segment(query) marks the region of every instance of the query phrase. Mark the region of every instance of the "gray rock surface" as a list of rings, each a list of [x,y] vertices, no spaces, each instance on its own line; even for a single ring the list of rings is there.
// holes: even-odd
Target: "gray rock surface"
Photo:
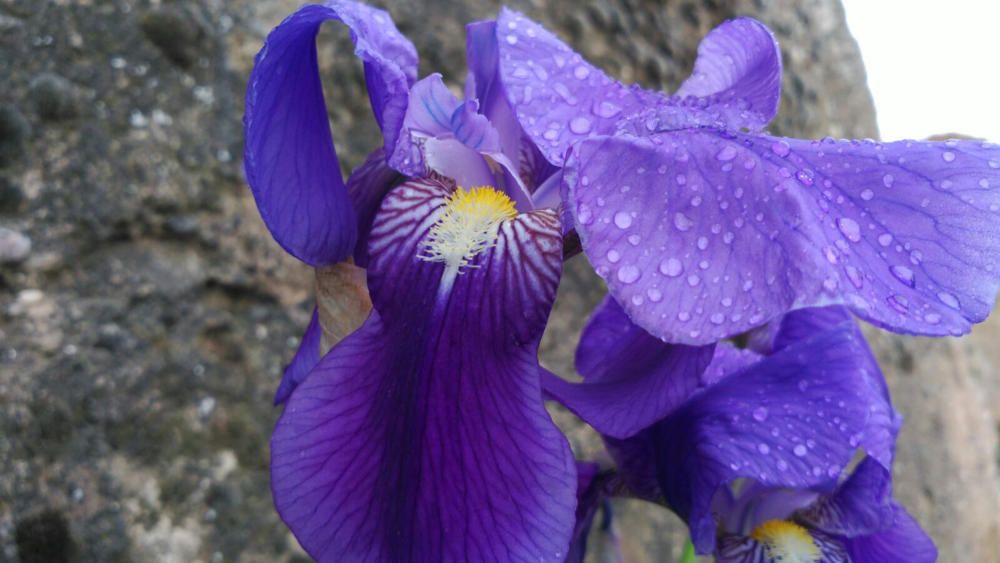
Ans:
[[[0,225],[32,240],[31,252],[16,263],[0,263],[0,560],[24,563],[70,561],[306,561],[272,510],[267,477],[268,435],[278,412],[270,407],[273,388],[308,319],[314,284],[312,273],[281,252],[264,229],[241,178],[241,113],[246,76],[266,32],[297,6],[300,0],[0,0]],[[699,38],[718,22],[737,14],[755,15],[774,28],[782,43],[786,71],[782,109],[773,131],[807,137],[875,135],[874,115],[858,54],[837,1],[560,1],[518,0],[509,3],[556,30],[589,58],[621,79],[668,89],[677,86],[689,71]],[[996,491],[997,386],[988,326],[967,340],[930,346],[879,335],[878,348],[911,426],[903,433],[898,489],[944,547],[942,561],[997,560],[996,510],[984,513],[986,490]],[[441,71],[453,86],[464,79],[464,22],[495,15],[499,3],[485,0],[398,1],[388,7],[422,54],[422,72]],[[320,53],[335,136],[345,166],[355,165],[379,142],[346,32],[331,25],[321,33]],[[602,290],[580,257],[570,262],[543,354],[551,368],[570,374],[573,339]],[[630,561],[669,561],[679,553],[682,530],[667,512],[637,503],[620,503],[618,523]],[[565,412],[554,413],[580,453],[602,455],[593,435]]]

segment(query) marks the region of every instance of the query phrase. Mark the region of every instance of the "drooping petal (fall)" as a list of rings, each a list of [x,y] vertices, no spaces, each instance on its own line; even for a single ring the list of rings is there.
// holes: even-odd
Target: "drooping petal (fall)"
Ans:
[[[327,20],[339,20],[351,29],[356,54],[363,61],[372,107],[389,150],[394,146],[406,105],[408,88],[415,78],[417,63],[415,48],[399,32],[386,12],[353,1],[336,0],[303,6],[272,31],[257,56],[248,84],[246,99],[244,159],[247,178],[264,222],[277,242],[290,253],[310,265],[319,266],[335,263],[349,256],[354,249],[357,235],[357,220],[343,182],[329,127],[317,61],[315,38],[321,24]]]
[[[538,211],[497,222],[494,241],[472,257],[463,270],[430,258],[431,233],[453,208],[456,187],[433,179],[411,180],[388,193],[373,226],[369,246],[369,285],[375,310],[362,327],[333,348],[292,396],[272,438],[272,487],[279,513],[309,553],[321,561],[365,560],[378,561],[561,561],[566,555],[574,524],[577,484],[573,457],[567,443],[543,407],[536,350],[554,297],[561,264],[560,228],[554,211]]]
[[[606,137],[578,143],[567,165],[568,200],[585,253],[631,318],[654,335],[674,343],[703,344],[748,330],[793,309],[842,303],[863,319],[893,331],[931,335],[959,334],[986,317],[992,306],[1000,279],[1000,247],[992,243],[1000,234],[1000,149],[977,142],[933,143],[904,142],[804,141],[703,129],[659,133],[646,138]]]
[[[295,389],[307,376],[320,360],[320,350],[322,331],[319,320],[319,314],[318,309],[314,309],[310,322],[301,340],[300,345],[290,364],[286,368],[275,394],[274,401],[275,406],[284,403]]]

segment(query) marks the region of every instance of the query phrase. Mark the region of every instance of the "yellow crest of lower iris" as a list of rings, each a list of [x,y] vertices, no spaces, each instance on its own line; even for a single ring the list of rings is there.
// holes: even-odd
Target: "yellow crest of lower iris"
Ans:
[[[506,194],[492,187],[482,186],[466,190],[459,187],[447,198],[445,208],[439,219],[431,228],[425,240],[424,247],[425,254],[419,256],[425,261],[444,262],[449,269],[459,270],[468,265],[470,260],[484,250],[493,246],[497,235],[497,229],[502,222],[516,217],[517,213],[514,203]]]
[[[821,552],[812,537],[806,529],[795,523],[784,520],[770,520],[761,524],[751,532],[751,538],[765,545],[768,557],[772,560],[784,563],[819,563],[821,556]]]

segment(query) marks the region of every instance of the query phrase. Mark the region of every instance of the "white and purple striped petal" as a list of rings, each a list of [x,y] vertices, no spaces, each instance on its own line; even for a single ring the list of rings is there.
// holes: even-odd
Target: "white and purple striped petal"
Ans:
[[[272,486],[278,511],[309,553],[321,561],[560,561],[567,555],[573,527],[577,488],[575,468],[568,444],[543,408],[536,351],[553,300],[561,266],[560,226],[555,212],[541,210],[498,223],[495,240],[460,270],[426,258],[427,235],[442,217],[455,186],[429,179],[408,181],[388,194],[374,223],[369,244],[369,285],[375,309],[363,327],[334,347],[292,396],[272,438]]]
[[[353,252],[357,236],[357,219],[344,185],[329,128],[317,61],[315,38],[321,24],[327,20],[339,20],[351,29],[356,54],[363,62],[372,108],[383,133],[387,150],[394,147],[407,103],[407,90],[416,77],[417,60],[414,46],[400,34],[387,13],[360,3],[342,0],[303,6],[271,32],[256,59],[248,84],[246,99],[244,159],[247,178],[262,217],[275,240],[292,255],[313,266],[322,266],[343,260]]]
[[[585,253],[631,318],[654,335],[673,342],[703,344],[753,328],[785,312],[803,307],[843,303],[863,319],[893,331],[931,335],[961,334],[986,317],[994,301],[1000,275],[1000,191],[1000,149],[977,142],[922,143],[912,142],[803,141],[702,129],[662,133],[645,138],[606,137],[578,143],[567,165],[568,200]]]

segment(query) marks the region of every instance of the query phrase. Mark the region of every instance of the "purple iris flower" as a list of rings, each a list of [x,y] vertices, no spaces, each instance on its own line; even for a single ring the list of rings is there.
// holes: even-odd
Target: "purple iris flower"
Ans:
[[[498,20],[500,76],[518,119],[548,161],[561,168],[564,202],[588,259],[630,317],[651,334],[674,343],[705,344],[752,329],[790,310],[841,303],[867,322],[898,332],[932,335],[961,334],[988,315],[996,298],[1000,269],[1000,147],[973,141],[924,142],[814,141],[775,137],[762,130],[778,111],[782,59],[769,29],[749,17],[728,21],[711,32],[700,45],[692,76],[671,96],[615,82],[542,27],[514,11],[503,10]]]
[[[752,481],[740,482],[721,491],[714,505],[720,529],[715,548],[716,560],[720,563],[764,563],[793,561],[835,563],[933,563],[937,558],[937,551],[932,541],[905,509],[892,499],[890,472],[872,459],[866,457],[834,491],[824,494],[802,489],[785,489],[764,487]]]
[[[469,25],[470,78],[465,102],[455,98],[436,74],[416,82],[416,57],[412,45],[397,31],[387,13],[349,1],[303,6],[271,32],[258,58],[248,87],[246,168],[259,209],[276,240],[297,257],[316,266],[351,258],[365,266],[373,310],[363,325],[319,358],[319,320],[315,314],[299,351],[285,375],[276,399],[288,402],[272,437],[272,490],[278,512],[308,552],[320,561],[560,561],[565,557],[573,529],[578,485],[572,451],[543,406],[537,351],[563,266],[560,215],[534,194],[553,168],[529,145],[498,87],[494,22]],[[348,25],[364,68],[373,110],[385,143],[343,184],[328,128],[315,56],[315,37],[321,23],[332,18]]]
[[[544,390],[602,433],[618,467],[620,487],[606,481],[583,497],[578,512],[593,515],[598,502],[612,494],[627,494],[665,504],[688,522],[695,548],[702,553],[716,552],[722,561],[876,561],[852,554],[853,559],[779,558],[779,547],[767,557],[766,542],[750,532],[771,519],[786,519],[825,493],[835,498],[861,493],[847,485],[861,480],[860,469],[837,490],[830,491],[849,466],[858,447],[867,452],[866,475],[878,468],[887,488],[895,441],[902,420],[892,407],[882,375],[849,312],[843,306],[801,310],[786,315],[750,337],[751,348],[739,349],[728,343],[698,347],[664,343],[633,324],[614,300],[608,298],[597,310],[585,330],[577,354],[577,367],[585,381],[574,385],[549,374],[544,381]],[[925,537],[901,507],[889,504],[888,497],[868,495],[851,500],[859,510],[881,511],[883,518],[874,522],[859,513],[810,513],[817,517],[840,517],[846,532],[821,519],[812,523],[816,529],[788,540],[800,541],[804,549],[819,549],[828,542],[831,555],[861,548],[861,536],[879,542],[896,537],[889,533],[898,512],[900,525]],[[733,487],[749,479],[767,495],[731,497]],[[751,529],[733,522],[748,515],[767,519],[753,520]],[[887,554],[901,546],[883,546],[873,554]],[[806,500],[790,507],[779,499]],[[789,521],[787,530],[798,531],[803,526]],[[783,523],[762,530],[782,531]],[[909,561],[902,555],[885,561]]]

